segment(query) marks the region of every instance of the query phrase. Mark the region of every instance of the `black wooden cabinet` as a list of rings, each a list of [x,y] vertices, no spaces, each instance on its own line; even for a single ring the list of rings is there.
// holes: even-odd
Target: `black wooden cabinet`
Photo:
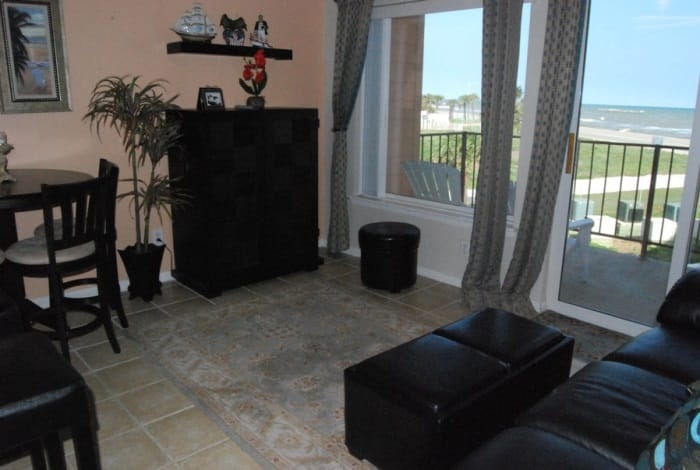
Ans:
[[[208,297],[220,295],[221,290],[301,270],[312,270],[318,268],[318,185],[317,166],[318,144],[318,115],[315,109],[270,108],[262,110],[240,110],[201,112],[189,110],[169,113],[168,119],[181,121],[185,145],[169,150],[169,176],[180,179],[176,185],[187,190],[193,198],[191,206],[174,209],[172,217],[175,267],[173,277]]]

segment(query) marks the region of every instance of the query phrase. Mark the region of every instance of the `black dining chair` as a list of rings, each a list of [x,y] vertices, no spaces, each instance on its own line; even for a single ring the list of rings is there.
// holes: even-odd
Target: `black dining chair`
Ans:
[[[109,306],[116,312],[121,326],[126,329],[129,325],[122,301],[118,274],[116,245],[117,235],[115,222],[117,190],[119,174],[119,166],[102,157],[99,162],[98,177],[107,176],[110,186],[106,189],[108,193],[108,198],[104,220],[106,233],[104,237],[105,249],[105,262],[98,267],[102,270],[96,273],[105,277],[105,283],[108,289]],[[79,278],[68,284],[67,288],[82,285],[97,285],[97,278]],[[34,229],[34,238],[45,238],[45,226],[43,222]],[[60,220],[53,220],[54,236],[60,238],[62,230]]]
[[[42,185],[42,204],[45,238],[34,237],[16,242],[6,249],[5,267],[27,277],[47,277],[49,286],[49,307],[43,309],[30,307],[34,304],[25,301],[22,305],[25,328],[43,332],[53,339],[58,340],[64,357],[70,361],[68,339],[86,334],[103,326],[114,353],[119,353],[120,349],[111,320],[109,309],[113,292],[109,282],[111,270],[108,245],[112,236],[114,211],[112,207],[114,203],[117,172],[112,171],[105,175],[75,183],[55,185]],[[98,285],[96,297],[82,298],[66,295],[69,288],[84,284],[77,276],[93,270],[97,276],[86,278]],[[86,312],[95,317],[87,322],[68,321],[68,314],[77,311]]]
[[[50,469],[66,469],[66,462],[63,441],[69,438],[73,440],[74,459],[78,467],[84,469],[101,469],[97,431],[98,425],[93,394],[78,371],[67,363],[47,338],[37,333],[23,333],[20,312],[15,302],[4,292],[0,291],[0,388],[0,467],[28,455],[33,469],[45,469],[47,461]]]

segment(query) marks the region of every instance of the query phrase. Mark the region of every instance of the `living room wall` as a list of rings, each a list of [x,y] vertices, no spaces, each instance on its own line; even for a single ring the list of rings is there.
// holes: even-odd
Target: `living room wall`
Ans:
[[[72,111],[56,113],[0,114],[0,129],[6,132],[15,149],[9,156],[9,168],[56,168],[78,170],[96,174],[99,157],[109,158],[126,171],[127,161],[116,133],[109,131],[103,132],[101,142],[83,120],[91,90],[99,79],[109,75],[141,75],[144,82],[159,78],[167,79],[169,93],[180,95],[176,102],[184,108],[194,108],[199,87],[210,85],[222,88],[227,108],[244,103],[247,96],[238,84],[243,62],[240,57],[166,53],[166,43],[180,40],[169,28],[193,2],[182,0],[62,0],[62,8],[65,46]],[[221,0],[201,1],[204,10],[217,25],[221,14],[226,13],[232,17],[242,16],[251,29],[259,13],[263,14],[269,25],[269,40],[272,46],[293,50],[293,61],[268,61],[269,82],[264,92],[268,106],[319,108],[320,117],[319,188],[326,188],[327,159],[325,139],[329,132],[326,98],[326,19],[329,2],[325,0],[305,0],[301,2],[282,2],[278,0],[242,0],[234,3]],[[133,221],[128,212],[128,204],[122,202],[117,209],[118,248],[134,243]],[[39,213],[18,214],[19,237],[29,236],[39,220]],[[28,295],[32,297],[46,295],[45,282],[29,282]],[[327,224],[325,214],[325,192],[320,190],[320,226],[323,239]],[[166,242],[171,245],[170,220],[163,220]],[[162,270],[170,270],[170,260],[167,252]],[[224,43],[219,27],[214,43]],[[126,279],[122,270],[119,277]]]

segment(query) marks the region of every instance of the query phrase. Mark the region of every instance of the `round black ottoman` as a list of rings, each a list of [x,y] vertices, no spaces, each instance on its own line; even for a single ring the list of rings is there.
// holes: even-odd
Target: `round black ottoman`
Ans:
[[[392,292],[398,292],[402,289],[412,286],[416,281],[417,253],[420,237],[420,232],[418,228],[410,224],[397,222],[379,222],[365,225],[359,229],[359,244],[361,251],[361,279],[364,285],[378,289],[386,289]]]

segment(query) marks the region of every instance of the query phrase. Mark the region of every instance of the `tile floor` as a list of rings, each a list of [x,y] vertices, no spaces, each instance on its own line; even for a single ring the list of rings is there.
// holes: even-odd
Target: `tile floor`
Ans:
[[[115,318],[122,353],[113,354],[102,329],[71,341],[72,363],[84,376],[95,396],[100,429],[98,434],[103,468],[110,470],[181,469],[259,469],[270,467],[252,448],[227,436],[212,417],[172,381],[166,372],[146,357],[138,343],[128,337],[128,332],[121,330]],[[327,258],[318,271],[299,273],[227,291],[220,297],[207,299],[174,281],[163,284],[163,296],[157,296],[150,302],[124,297],[124,306],[134,328],[140,315],[165,314],[172,316],[192,308],[193,303],[215,306],[235,302],[244,302],[258,296],[270,296],[296,283],[303,282],[311,277],[320,277],[346,289],[361,289],[382,301],[398,302],[433,316],[438,323],[464,315],[459,307],[460,293],[458,288],[420,277],[414,287],[396,294],[364,288],[359,278],[359,259],[350,257]],[[11,470],[32,468],[26,457],[4,467]],[[65,444],[70,469],[76,469],[71,441]]]
[[[271,467],[251,447],[224,433],[213,418],[169,378],[167,373],[145,355],[139,344],[128,337],[128,332],[117,327],[122,354],[113,354],[102,329],[72,341],[72,363],[84,376],[95,395],[100,430],[98,435],[103,468],[110,470],[181,469],[258,469]],[[229,303],[244,302],[258,296],[272,296],[297,283],[308,282],[309,278],[321,278],[341,288],[372,296],[379,302],[396,302],[430,318],[438,326],[462,317],[465,313],[460,305],[461,289],[418,276],[416,285],[397,294],[369,289],[361,284],[359,272],[359,259],[345,256],[338,258],[327,258],[318,271],[296,273],[283,277],[226,291],[219,298],[207,299],[174,281],[163,285],[163,294],[150,302],[124,297],[124,305],[131,322],[131,328],[136,328],[142,315],[174,316],[202,305],[219,306]],[[32,468],[26,457],[5,467],[13,470]],[[72,444],[68,441],[66,448],[70,468],[76,468],[72,455]]]

